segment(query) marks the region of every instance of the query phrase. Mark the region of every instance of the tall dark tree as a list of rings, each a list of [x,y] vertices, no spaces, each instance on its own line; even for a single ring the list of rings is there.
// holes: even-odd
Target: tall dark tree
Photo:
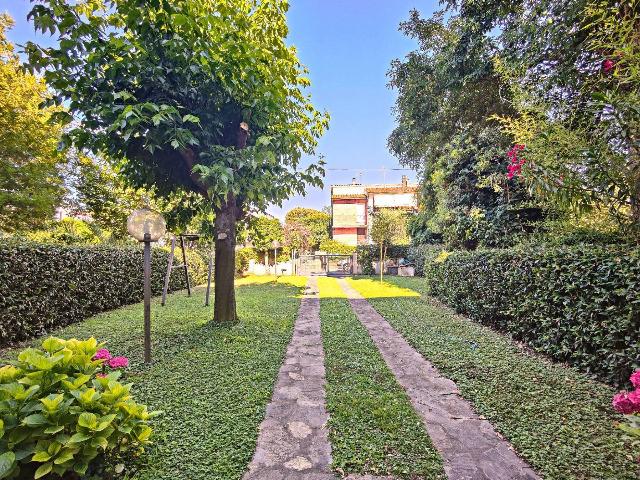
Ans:
[[[511,87],[509,97],[514,113],[500,118],[512,141],[525,145],[521,180],[537,195],[579,215],[594,209],[608,211],[611,218],[636,239],[640,238],[640,76],[640,1],[598,0],[447,0],[447,8],[460,19],[463,31],[455,47],[463,59],[472,56],[474,46],[487,41],[495,43],[494,64],[499,66],[501,78]]]
[[[389,72],[390,86],[399,91],[395,109],[397,124],[388,141],[389,148],[402,164],[416,169],[421,173],[423,211],[418,219],[411,222],[413,235],[423,238],[443,238],[449,246],[473,248],[479,245],[496,246],[509,243],[513,236],[525,232],[529,220],[521,208],[525,195],[517,185],[508,186],[505,153],[511,141],[508,135],[502,133],[495,116],[509,115],[513,111],[507,86],[494,66],[493,57],[498,48],[496,40],[490,36],[468,37],[468,24],[460,13],[445,17],[445,12],[438,12],[428,19],[422,18],[417,11],[412,11],[409,20],[401,24],[401,30],[407,35],[418,40],[419,48],[409,53],[405,59],[394,61]],[[416,233],[416,227],[421,227],[424,231]]]
[[[236,224],[250,208],[261,210],[296,193],[303,193],[308,184],[321,186],[322,164],[312,164],[302,171],[299,166],[302,153],[313,154],[317,140],[328,125],[328,116],[317,111],[303,90],[310,84],[293,48],[285,45],[287,0],[176,0],[171,2],[138,0],[105,0],[99,1],[39,0],[30,13],[36,29],[58,35],[59,43],[51,49],[29,43],[26,48],[31,66],[42,72],[48,84],[56,90],[52,102],[68,106],[67,120],[75,119],[65,139],[79,148],[98,152],[119,163],[119,169],[133,187],[154,188],[158,196],[169,196],[178,192],[196,192],[213,205],[215,216],[215,297],[214,318],[219,321],[235,321],[234,265]]]

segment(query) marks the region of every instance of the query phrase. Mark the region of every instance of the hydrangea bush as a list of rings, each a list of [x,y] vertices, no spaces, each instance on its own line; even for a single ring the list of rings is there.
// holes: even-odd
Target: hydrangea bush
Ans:
[[[640,370],[637,370],[631,375],[630,380],[635,390],[629,392],[625,391],[619,393],[614,396],[612,402],[613,408],[619,413],[625,415],[626,423],[621,423],[617,426],[622,430],[632,439],[635,446],[640,446]]]
[[[128,363],[127,357],[114,357],[93,338],[85,340],[50,338],[42,342],[42,349],[28,348],[20,353],[16,363],[0,367],[0,471],[0,479],[25,478],[40,478],[52,473],[65,477],[74,472],[83,475],[108,454],[117,457],[127,454],[139,455],[149,442],[152,431],[148,421],[158,412],[149,412],[146,406],[135,402],[130,392],[131,384],[123,384],[118,381]]]

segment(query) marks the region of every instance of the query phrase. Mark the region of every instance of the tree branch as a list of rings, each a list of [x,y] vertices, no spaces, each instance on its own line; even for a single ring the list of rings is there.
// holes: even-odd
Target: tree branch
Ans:
[[[193,167],[195,164],[195,152],[191,149],[187,149],[179,152],[181,157],[186,165],[187,167],[188,173],[195,187],[197,192],[204,196],[205,198],[209,199],[209,196],[207,188],[196,173],[192,172]]]

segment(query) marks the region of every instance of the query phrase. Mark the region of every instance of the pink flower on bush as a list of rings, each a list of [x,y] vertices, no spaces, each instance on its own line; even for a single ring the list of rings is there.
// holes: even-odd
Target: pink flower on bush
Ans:
[[[93,360],[104,360],[108,361],[112,358],[110,352],[106,349],[102,349],[98,350],[93,357]]]
[[[511,179],[515,176],[520,176],[522,168],[526,161],[525,159],[518,156],[521,151],[525,149],[525,145],[521,144],[516,144],[507,152],[507,156],[509,160],[509,164],[507,167],[507,178]]]
[[[627,415],[640,413],[640,370],[636,370],[630,377],[630,381],[635,388],[635,390],[630,392],[620,392],[613,397],[612,403],[613,407],[617,412]]]
[[[119,356],[118,357],[114,357],[109,360],[108,363],[109,367],[114,368],[124,368],[128,367],[129,363],[129,361],[127,357]]]
[[[620,392],[613,397],[612,404],[614,409],[619,413],[627,415],[632,414],[640,410],[640,404],[636,403],[632,397],[631,399],[631,394],[627,392]],[[632,392],[633,394],[638,392]]]
[[[605,59],[602,63],[602,68],[605,73],[610,73],[614,70],[615,66],[615,62],[613,60],[609,59]]]

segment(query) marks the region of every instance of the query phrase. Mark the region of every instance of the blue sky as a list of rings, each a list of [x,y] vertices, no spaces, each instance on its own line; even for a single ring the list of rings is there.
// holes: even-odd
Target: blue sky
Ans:
[[[401,167],[387,149],[386,140],[394,125],[392,108],[396,93],[388,89],[386,73],[392,59],[402,57],[416,46],[413,41],[403,36],[398,30],[399,23],[407,18],[410,10],[415,7],[426,17],[439,7],[436,0],[290,0],[289,23],[290,33],[288,41],[297,47],[300,59],[310,70],[312,98],[317,108],[329,111],[331,118],[330,129],[321,140],[317,152],[324,155],[328,169],[389,169],[385,174],[381,171],[363,171],[361,178],[358,171],[327,171],[324,189],[309,189],[306,197],[295,197],[284,203],[283,208],[271,207],[270,212],[280,217],[287,211],[297,205],[318,208],[329,204],[329,184],[350,182],[352,177],[357,176],[367,183],[398,182],[403,173],[415,178],[413,172],[394,171],[390,169]],[[9,38],[17,44],[36,38],[32,26],[25,20],[31,4],[28,0],[0,0],[0,10],[9,12],[16,20],[16,26],[9,34]]]

